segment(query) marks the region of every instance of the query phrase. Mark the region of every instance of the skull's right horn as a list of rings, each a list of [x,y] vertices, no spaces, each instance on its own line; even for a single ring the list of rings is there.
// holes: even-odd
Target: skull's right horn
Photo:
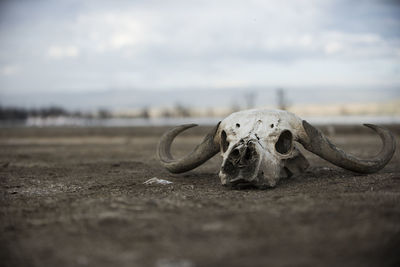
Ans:
[[[180,173],[188,171],[193,169],[199,166],[218,153],[220,149],[218,137],[215,136],[219,126],[219,122],[210,133],[204,138],[203,142],[198,145],[190,154],[182,158],[178,159],[173,158],[170,151],[172,142],[177,135],[183,131],[198,125],[194,124],[190,124],[178,126],[171,129],[164,134],[161,138],[157,149],[159,158],[162,165],[169,171],[173,173]]]
[[[391,159],[396,149],[396,142],[391,132],[385,128],[370,124],[363,124],[378,133],[382,141],[383,145],[381,150],[376,156],[369,159],[361,159],[351,155],[338,148],[327,139],[320,130],[317,129],[304,120],[303,119],[302,124],[306,134],[306,138],[298,140],[304,147],[304,148],[330,162],[345,169],[361,173],[373,173],[378,171],[384,167]]]

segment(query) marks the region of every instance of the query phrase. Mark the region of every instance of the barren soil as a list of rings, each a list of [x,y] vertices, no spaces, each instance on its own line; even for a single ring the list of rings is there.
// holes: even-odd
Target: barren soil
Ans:
[[[0,266],[151,266],[159,267],[230,266],[400,266],[400,173],[399,132],[396,131],[397,151],[389,164],[376,174],[360,175],[338,168],[306,152],[311,165],[306,173],[280,182],[276,188],[267,190],[232,190],[221,186],[217,175],[221,161],[218,155],[199,168],[181,175],[172,175],[160,166],[155,155],[158,139],[165,128],[2,128],[0,132]],[[376,154],[381,146],[379,138],[366,132],[337,131],[330,139],[348,152],[364,157]],[[189,152],[209,129],[200,127],[178,138],[173,147],[173,153],[178,156]],[[143,185],[152,176],[172,181],[173,185]]]

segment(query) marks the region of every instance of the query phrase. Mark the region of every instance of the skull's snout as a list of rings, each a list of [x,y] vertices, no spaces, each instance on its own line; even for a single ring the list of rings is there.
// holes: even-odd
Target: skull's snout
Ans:
[[[231,152],[228,157],[230,161],[234,162],[239,168],[247,166],[251,161],[255,153],[255,146],[253,142],[249,142],[246,144],[240,144],[234,148]]]
[[[246,141],[242,140],[231,149],[228,155],[224,161],[222,166],[220,175],[224,176],[225,184],[228,186],[243,186],[252,185],[254,181],[258,167],[259,155],[256,148],[256,140],[251,140]]]

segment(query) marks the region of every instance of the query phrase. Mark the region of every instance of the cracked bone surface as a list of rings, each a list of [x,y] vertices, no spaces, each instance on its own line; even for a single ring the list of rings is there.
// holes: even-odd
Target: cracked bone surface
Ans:
[[[326,160],[336,165],[349,170],[361,173],[372,173],[380,170],[389,162],[395,152],[395,140],[393,136],[387,129],[374,125],[365,125],[379,134],[383,144],[381,151],[374,157],[367,159],[361,159],[344,152],[329,141],[319,130],[290,112],[279,110],[254,109],[233,113],[220,122],[188,156],[178,159],[173,159],[170,150],[171,144],[176,136],[181,132],[196,125],[192,124],[175,127],[166,132],[160,140],[158,147],[158,156],[162,165],[171,172],[176,173],[186,172],[197,167],[219,152],[222,157],[222,163],[219,173],[221,184],[232,187],[253,186],[260,188],[274,187],[281,178],[298,174],[306,170],[309,165],[308,161],[301,153],[299,149],[301,145],[306,149]]]

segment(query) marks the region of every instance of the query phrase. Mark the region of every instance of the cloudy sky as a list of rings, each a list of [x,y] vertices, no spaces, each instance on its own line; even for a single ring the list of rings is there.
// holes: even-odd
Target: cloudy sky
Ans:
[[[158,1],[154,0],[140,1],[63,0],[51,1],[4,1],[0,2],[0,93],[51,92],[98,91],[113,88],[128,88],[156,90],[210,88],[260,88],[264,87],[311,88],[400,88],[400,5],[398,1],[378,0],[345,1],[341,0],[255,0],[237,1],[231,0],[211,1],[184,0]]]

